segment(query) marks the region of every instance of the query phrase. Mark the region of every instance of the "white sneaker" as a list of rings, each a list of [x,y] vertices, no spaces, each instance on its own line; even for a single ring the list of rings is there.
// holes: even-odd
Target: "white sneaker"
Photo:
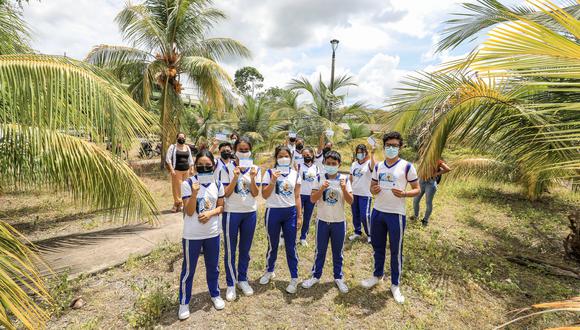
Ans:
[[[290,282],[286,289],[286,292],[290,294],[293,294],[297,292],[298,280],[297,278],[292,278],[290,281]]]
[[[319,283],[319,279],[314,277],[312,277],[308,279],[304,281],[303,281],[301,286],[306,289],[310,288],[314,285],[318,283]]]
[[[212,297],[211,299],[213,303],[216,310],[220,310],[224,309],[225,305],[225,303],[223,299],[219,296],[215,297]]]
[[[354,234],[350,236],[349,239],[351,241],[353,241],[360,238],[361,236],[358,234]]]
[[[280,247],[284,246],[285,242],[284,243],[284,238],[280,238],[279,243],[279,247]]]
[[[190,314],[189,305],[180,305],[179,308],[178,316],[179,320],[184,320],[190,317]]]
[[[306,247],[308,246],[308,242],[304,239],[301,239],[300,242],[301,245]]]
[[[260,278],[259,283],[263,285],[267,284],[275,277],[275,273],[273,272],[267,272]]]
[[[361,282],[361,285],[365,288],[369,289],[373,287],[378,284],[381,280],[381,278],[374,276],[373,277],[366,279]]]
[[[247,281],[242,281],[238,283],[238,286],[242,291],[245,296],[250,296],[254,294],[254,292],[252,288]]]
[[[371,244],[371,237],[367,237],[367,243],[370,244]]]
[[[400,304],[403,304],[405,300],[405,299],[400,290],[400,287],[395,285],[391,285],[391,291],[396,302]]]
[[[236,298],[236,290],[235,286],[228,286],[226,292],[226,300],[232,302],[230,301],[234,301]]]
[[[344,281],[343,279],[335,279],[335,282],[338,288],[341,293],[347,293],[349,291],[348,287]]]

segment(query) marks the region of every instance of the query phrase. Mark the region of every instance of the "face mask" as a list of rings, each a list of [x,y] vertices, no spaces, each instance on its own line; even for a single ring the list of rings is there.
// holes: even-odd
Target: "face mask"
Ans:
[[[363,153],[357,153],[356,157],[358,160],[362,160],[367,156]]]
[[[284,157],[285,158],[280,158],[277,160],[277,164],[280,166],[289,166],[291,162],[290,158]]]
[[[185,142],[185,138],[178,138],[177,141],[179,144],[184,144]]]
[[[197,178],[199,183],[202,184],[208,184],[212,182],[214,180],[213,171],[212,172],[204,173],[198,173]]]
[[[399,148],[397,147],[387,147],[383,150],[385,150],[385,154],[388,159],[394,159],[392,158],[398,157],[397,156],[399,152]]]
[[[296,144],[296,149],[297,151],[301,151],[302,150],[304,146],[302,144],[298,144],[297,146]]]
[[[309,156],[305,156],[307,157],[304,157],[304,161],[307,163],[309,163],[313,162],[313,157]]]
[[[323,150],[323,154],[327,153],[327,152],[331,151],[331,148],[329,147],[324,147]]]
[[[232,157],[232,153],[229,151],[222,151],[220,155],[223,160],[226,160],[231,158]]]
[[[199,165],[197,165],[196,168],[197,173],[200,174],[205,174],[209,173],[213,174],[214,168],[213,170],[213,166]]]
[[[293,143],[296,141],[296,138],[289,138],[289,140],[292,144]]]
[[[328,175],[333,175],[338,173],[338,168],[340,167],[336,166],[326,165],[324,166],[326,173],[330,174]]]
[[[249,152],[236,152],[236,156],[238,159],[249,158],[250,158],[252,153],[250,152],[252,151],[247,151]]]

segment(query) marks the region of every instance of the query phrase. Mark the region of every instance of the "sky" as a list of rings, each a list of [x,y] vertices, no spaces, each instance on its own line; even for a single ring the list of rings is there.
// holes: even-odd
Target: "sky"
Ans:
[[[458,0],[221,0],[213,3],[228,15],[228,19],[217,25],[211,35],[238,39],[252,51],[253,57],[248,60],[229,60],[221,63],[232,76],[237,69],[247,65],[256,67],[265,78],[264,87],[286,86],[292,78],[303,77],[315,80],[322,76],[327,82],[330,78],[331,54],[330,39],[336,39],[340,41],[336,56],[336,75],[347,74],[353,75],[358,85],[345,90],[348,104],[360,100],[379,108],[394,91],[400,79],[416,70],[429,70],[447,59],[466,53],[473,45],[463,47],[451,53],[433,54],[433,45],[437,42],[443,21],[450,18],[450,13],[462,11]],[[43,53],[65,55],[82,60],[93,46],[100,44],[125,45],[113,19],[125,3],[121,0],[42,0],[24,4],[23,16],[30,24],[34,34],[33,47]]]

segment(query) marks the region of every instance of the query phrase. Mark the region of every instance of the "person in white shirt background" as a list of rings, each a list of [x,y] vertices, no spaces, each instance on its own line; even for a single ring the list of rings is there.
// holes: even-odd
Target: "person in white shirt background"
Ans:
[[[375,148],[372,146],[370,155],[366,145],[360,144],[355,147],[355,161],[351,164],[350,177],[352,184],[354,199],[351,207],[353,220],[354,234],[349,237],[350,241],[360,238],[362,234],[361,223],[368,240],[366,241],[371,242],[370,227],[370,218],[372,199],[372,195],[370,191],[371,178],[375,163],[374,154]]]
[[[249,284],[247,275],[250,259],[250,252],[256,225],[257,205],[256,198],[259,194],[259,190],[261,174],[260,168],[251,162],[252,152],[252,144],[249,138],[242,136],[234,143],[234,148],[236,160],[227,165],[227,175],[219,178],[225,187],[225,209],[222,219],[225,247],[224,263],[226,271],[227,288],[226,293],[226,300],[231,301],[236,300],[236,286],[238,286],[247,297],[255,293]],[[238,266],[236,269],[236,251],[239,247]]]
[[[296,234],[302,223],[300,192],[301,180],[297,173],[291,166],[291,150],[286,146],[278,146],[274,152],[275,169],[268,169],[264,175],[262,182],[262,194],[266,201],[265,223],[268,241],[268,249],[266,258],[267,268],[265,274],[261,277],[259,282],[263,285],[267,284],[276,276],[274,272],[281,230],[283,232],[286,242],[285,246],[286,256],[291,277],[290,283],[285,290],[290,294],[296,293],[298,282],[298,257],[296,249]]]
[[[203,247],[207,283],[210,295],[215,308],[219,310],[225,308],[225,303],[220,296],[219,281],[219,259],[221,226],[218,215],[223,212],[224,198],[224,190],[223,185],[215,180],[214,175],[215,162],[212,154],[207,149],[203,149],[196,155],[195,168],[197,174],[189,178],[182,183],[182,198],[184,202],[183,232],[182,241],[184,258],[180,278],[179,300],[180,304],[178,316],[182,321],[190,316],[189,305],[193,281],[198,259]]]
[[[345,175],[337,173],[341,162],[341,155],[335,151],[329,151],[325,156],[324,164],[325,168],[325,173],[318,176],[316,182],[312,188],[311,201],[317,204],[316,239],[315,260],[312,270],[312,277],[302,283],[302,287],[307,289],[319,282],[322,275],[323,268],[326,257],[327,248],[330,240],[332,253],[333,265],[333,273],[336,285],[341,293],[348,293],[348,288],[343,279],[343,274],[342,270],[343,262],[343,250],[346,232],[346,219],[344,207],[345,203],[351,204],[353,201],[352,188],[349,178]]]
[[[303,154],[302,153],[304,149],[304,139],[299,137],[296,140],[295,150],[294,150],[292,158],[292,163],[293,167],[297,170],[299,165],[303,164],[304,162]]]
[[[403,303],[404,299],[400,289],[400,281],[402,273],[403,259],[403,239],[406,222],[406,209],[405,198],[417,196],[420,191],[416,169],[411,163],[398,157],[400,150],[403,146],[403,138],[399,132],[391,132],[383,135],[383,142],[386,160],[375,165],[372,175],[371,192],[375,197],[374,206],[371,217],[371,242],[374,253],[374,272],[372,277],[363,281],[362,286],[366,288],[372,288],[381,281],[384,275],[384,270],[387,236],[389,241],[390,255],[391,285],[391,291],[396,302]],[[407,184],[411,186],[411,190],[406,190]]]
[[[315,205],[310,198],[313,184],[315,183],[319,173],[318,167],[314,163],[314,152],[311,147],[307,147],[301,152],[304,160],[303,164],[297,166],[298,175],[301,179],[301,188],[300,193],[301,205],[303,213],[303,222],[300,237],[300,242],[303,246],[307,246],[307,237],[309,230],[310,222],[314,209]]]
[[[221,176],[223,175],[225,179],[228,174],[227,166],[235,157],[233,151],[233,145],[229,142],[221,142],[217,148],[220,154],[220,156],[216,162],[215,176],[218,181],[223,182]]]
[[[329,141],[325,142],[326,135],[322,134],[320,137],[319,141],[319,145],[317,150],[317,154],[315,156],[315,163],[318,167],[320,172],[322,173],[324,169],[323,162],[325,153],[331,151],[333,146],[332,142]]]

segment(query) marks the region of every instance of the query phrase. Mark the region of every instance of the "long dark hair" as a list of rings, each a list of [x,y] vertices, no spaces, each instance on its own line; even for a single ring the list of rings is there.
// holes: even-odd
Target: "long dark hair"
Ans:
[[[252,143],[249,137],[245,136],[241,136],[243,137],[239,137],[235,142],[233,146],[233,150],[236,151],[239,144],[244,143],[248,144],[251,152],[252,148]]]
[[[280,152],[285,151],[288,153],[289,157],[292,157],[292,154],[290,150],[287,146],[283,145],[278,145],[280,146],[277,146],[274,152],[274,156],[275,164],[277,167],[278,163],[277,159]]]
[[[213,166],[215,167],[215,160],[213,155],[207,148],[203,148],[199,150],[195,156],[195,160],[194,165],[197,165],[199,159],[203,157],[208,157],[211,161]]]

